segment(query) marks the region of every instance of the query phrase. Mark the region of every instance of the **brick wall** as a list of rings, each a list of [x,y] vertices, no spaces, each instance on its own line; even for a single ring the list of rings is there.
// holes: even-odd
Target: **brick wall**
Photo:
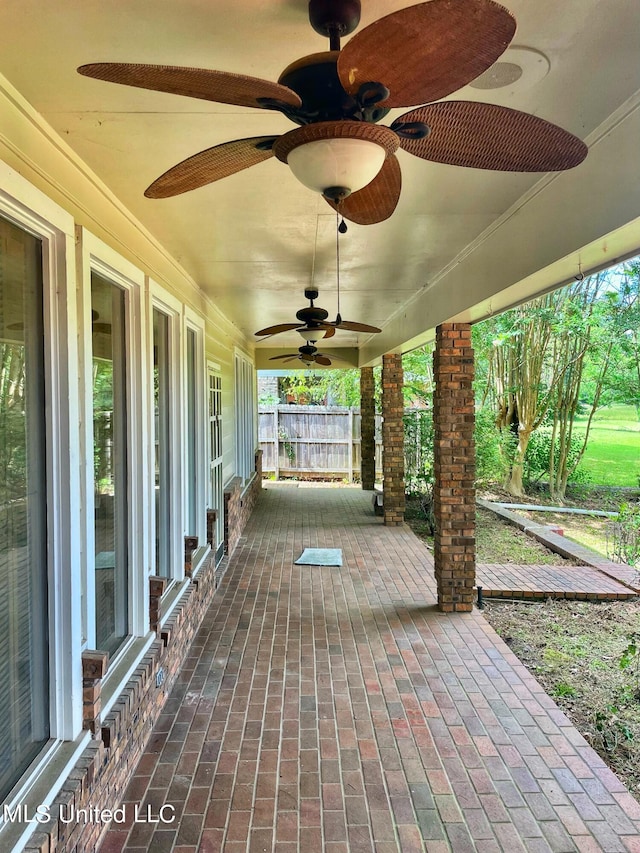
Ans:
[[[384,523],[388,525],[398,525],[403,523],[405,507],[404,471],[403,380],[402,355],[398,353],[383,354],[382,377],[382,409],[383,421],[382,426],[383,448],[383,507]]]
[[[255,473],[248,484],[243,484],[241,478],[235,478],[229,482],[225,488],[224,497],[225,515],[224,519],[225,541],[225,554],[232,554],[239,540],[242,531],[252,512],[262,487],[262,450],[257,450],[255,458]]]
[[[106,668],[106,655],[101,652],[87,652],[83,657],[84,726],[95,734],[64,784],[52,807],[49,822],[39,825],[25,849],[32,853],[94,853],[108,824],[98,821],[65,823],[58,815],[67,816],[75,809],[114,809],[120,805],[131,776],[148,742],[152,729],[183,666],[193,639],[209,606],[220,577],[213,554],[191,580],[178,605],[162,626],[161,602],[166,582],[164,578],[150,577],[149,611],[150,623],[157,637],[106,717],[102,720],[100,711],[102,678]],[[261,489],[261,450],[256,455],[256,473],[244,489],[234,480],[226,491],[225,547],[228,553],[232,552],[251,513]]]
[[[72,809],[113,809],[120,805],[131,775],[147,744],[153,727],[177,678],[215,590],[215,567],[213,558],[205,563],[189,585],[172,615],[158,631],[156,639],[106,717],[101,722],[99,710],[92,701],[92,712],[95,735],[72,770],[54,802],[49,821],[40,825],[29,841],[26,850],[48,853],[94,853],[108,824],[98,821],[65,823],[58,818],[62,809],[63,818],[72,814]],[[99,699],[100,661],[90,652],[83,660],[84,681],[91,690],[91,700]],[[160,668],[163,675],[160,686],[156,686]]]
[[[475,489],[474,398],[472,385],[474,373],[474,356],[471,344],[471,326],[464,323],[447,323],[436,328],[436,346],[433,358],[435,387],[434,396],[434,471],[435,475],[434,506],[436,529],[434,544],[434,555],[439,609],[446,612],[472,610],[475,581]]]
[[[373,367],[362,367],[360,371],[360,400],[361,422],[361,482],[363,490],[373,490],[375,485],[375,400],[374,395],[375,385]]]

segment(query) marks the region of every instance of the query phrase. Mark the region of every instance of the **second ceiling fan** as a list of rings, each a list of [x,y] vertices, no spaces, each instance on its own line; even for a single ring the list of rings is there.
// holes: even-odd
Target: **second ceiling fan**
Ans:
[[[391,217],[401,193],[401,169],[395,154],[398,147],[422,159],[454,165],[502,171],[543,172],[567,169],[580,164],[588,152],[585,143],[565,130],[536,116],[496,105],[463,101],[436,102],[471,82],[493,64],[512,41],[516,25],[511,13],[493,0],[431,0],[392,13],[367,26],[340,49],[340,38],[353,32],[360,20],[360,0],[309,0],[309,17],[314,30],[330,38],[330,50],[306,56],[290,64],[275,82],[226,72],[175,66],[101,62],[81,66],[77,71],[86,76],[126,85],[235,105],[277,110],[301,127],[279,136],[260,136],[230,141],[202,151],[171,168],[149,186],[144,194],[152,199],[175,196],[229,176],[274,156],[287,164],[302,182],[320,192],[347,219],[366,226]],[[376,124],[393,108],[421,105],[393,121],[389,127]]]

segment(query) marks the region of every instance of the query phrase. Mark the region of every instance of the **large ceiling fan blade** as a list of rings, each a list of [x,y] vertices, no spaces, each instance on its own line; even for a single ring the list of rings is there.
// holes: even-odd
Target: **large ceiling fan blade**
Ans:
[[[391,93],[381,105],[385,107],[403,107],[434,101],[453,93],[473,80],[490,67],[508,46],[515,32],[516,24],[510,12],[492,0],[431,0],[392,13],[374,22],[352,37],[340,53],[337,67],[341,83],[348,93],[355,95],[363,84],[374,82],[383,84]]]
[[[270,357],[269,360],[276,360],[287,359],[292,360],[295,358],[299,358],[299,353],[288,353],[290,354],[286,354],[273,357]]]
[[[296,323],[291,323],[279,324],[267,327],[254,333],[257,336],[270,336],[284,332],[296,330],[304,325],[298,322]]]
[[[369,333],[380,333],[382,330],[374,326],[362,323],[342,320],[336,324],[336,328],[349,331]]]
[[[287,87],[267,80],[231,73],[197,68],[174,66],[124,63],[93,63],[80,66],[77,70],[82,75],[114,83],[234,105],[262,108],[273,108],[280,104],[295,107],[301,106],[301,100],[297,93]]]
[[[276,137],[254,137],[224,143],[201,152],[183,161],[170,169],[158,178],[145,190],[144,195],[153,199],[172,197],[195,189],[229,176],[272,157],[273,152],[269,145]]]
[[[418,108],[401,116],[398,122],[425,122],[432,132],[423,139],[401,139],[400,144],[403,149],[423,159],[454,165],[493,170],[525,172],[545,172],[572,168],[583,161],[588,151],[587,146],[578,138],[559,127],[538,117],[498,105],[461,101],[449,101]]]
[[[392,215],[397,205],[400,196],[402,179],[400,165],[395,155],[388,155],[378,176],[362,189],[348,196],[337,204],[327,199],[328,203],[346,219],[359,225],[369,225],[384,221]]]
[[[328,357],[321,355],[315,355],[314,357],[314,361],[319,364],[326,366],[330,366],[331,365],[331,361]]]

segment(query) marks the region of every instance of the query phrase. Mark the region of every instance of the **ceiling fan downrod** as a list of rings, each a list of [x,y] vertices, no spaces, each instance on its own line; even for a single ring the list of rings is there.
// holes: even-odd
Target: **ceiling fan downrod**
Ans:
[[[312,27],[316,32],[329,38],[331,51],[340,51],[340,38],[354,31],[360,22],[361,6],[360,0],[309,0],[309,19]]]

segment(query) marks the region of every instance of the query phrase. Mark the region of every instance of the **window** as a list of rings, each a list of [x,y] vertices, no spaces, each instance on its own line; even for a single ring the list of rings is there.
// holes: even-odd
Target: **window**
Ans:
[[[92,350],[93,378],[93,435],[95,542],[95,646],[114,654],[129,633],[128,606],[129,575],[127,475],[127,382],[125,310],[125,290],[92,272],[91,279]]]
[[[256,397],[254,381],[254,369],[252,364],[245,358],[237,353],[235,359],[235,404],[236,426],[236,474],[245,481],[249,479],[255,470],[256,433],[255,426]]]
[[[213,547],[216,552],[216,561],[222,558],[224,551],[224,495],[223,472],[222,419],[222,385],[220,373],[213,366],[209,366],[208,374],[209,458],[209,507],[217,511],[215,532],[216,536]]]
[[[153,314],[154,391],[155,477],[155,574],[162,577],[171,577],[171,453],[170,359],[169,317],[154,307]]]
[[[198,424],[197,420],[198,400],[198,379],[201,374],[199,369],[197,332],[193,329],[187,327],[186,346],[186,409],[185,415],[186,487],[186,534],[191,535],[198,535],[198,516],[201,511],[198,500],[199,485],[198,458]]]
[[[48,604],[47,559],[44,363],[42,248],[41,241],[0,218],[0,686],[0,801],[6,795],[49,738]]]

